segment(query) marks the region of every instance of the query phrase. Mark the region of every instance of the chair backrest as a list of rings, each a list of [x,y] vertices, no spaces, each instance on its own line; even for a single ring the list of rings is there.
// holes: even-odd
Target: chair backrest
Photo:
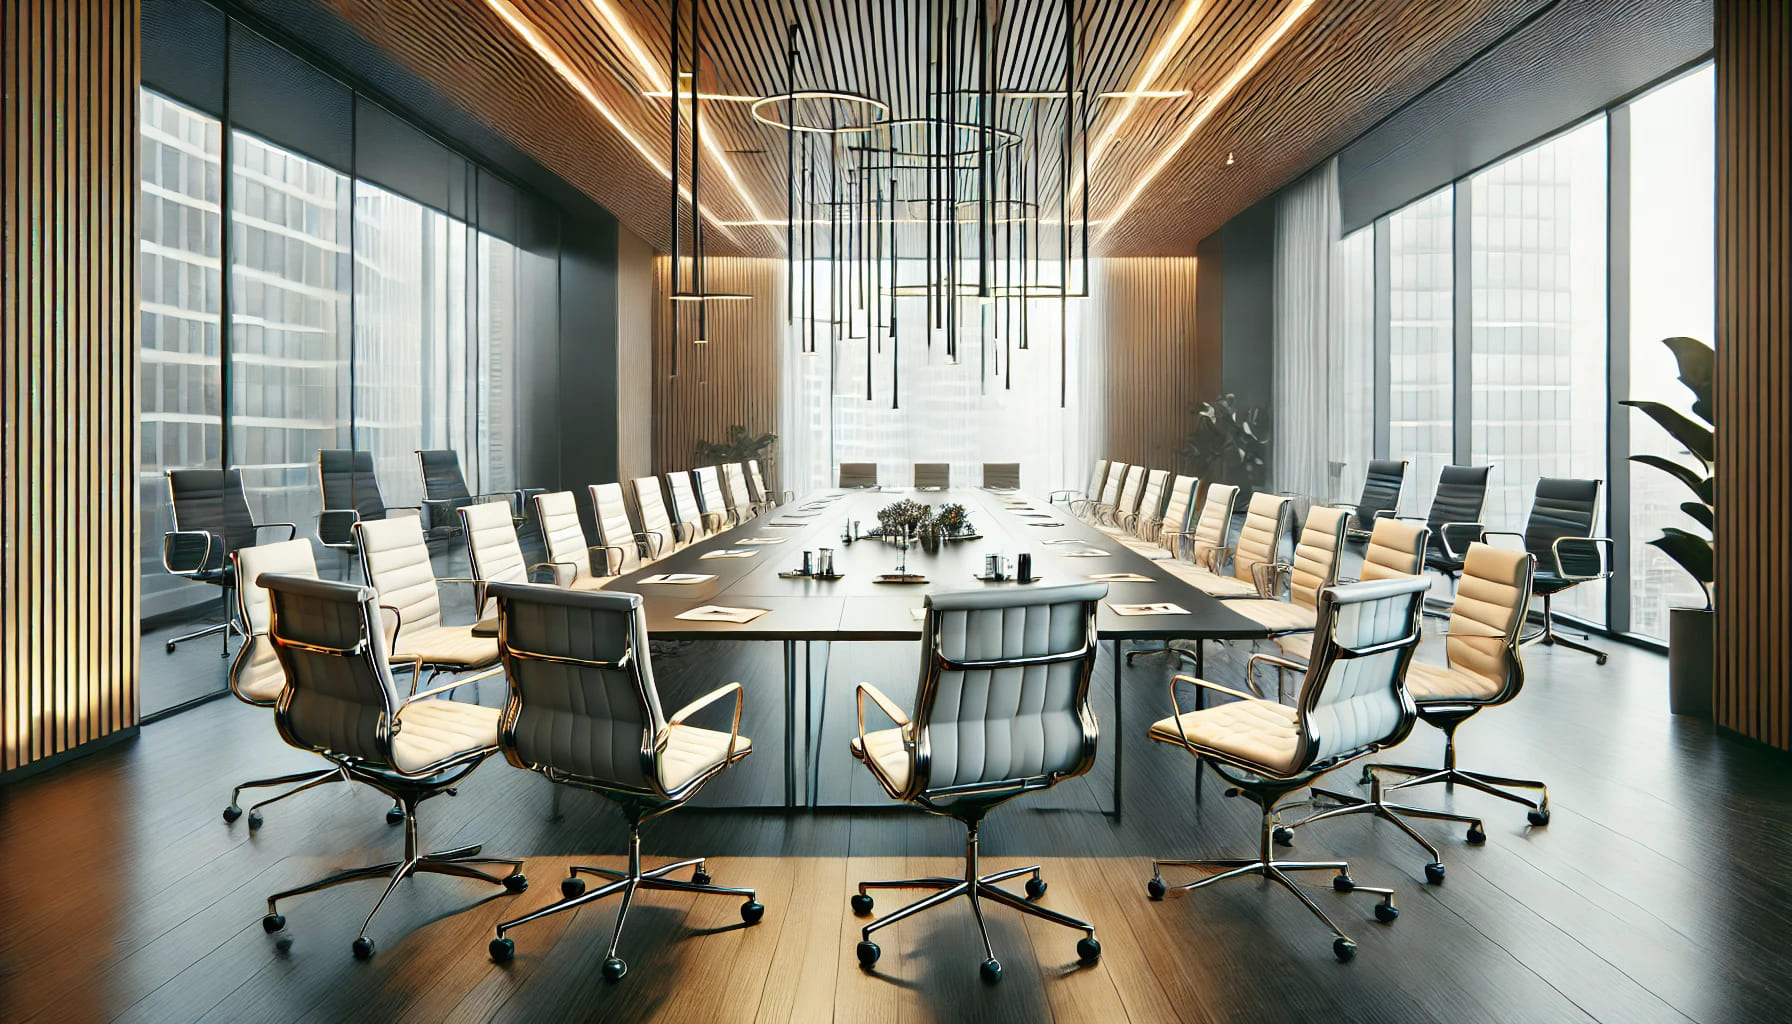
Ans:
[[[1097,498],[1104,486],[1109,467],[1109,460],[1101,459],[1095,462],[1084,495],[1089,498]]]
[[[1422,574],[1430,532],[1424,525],[1390,518],[1382,518],[1375,521],[1366,549],[1359,577],[1363,581]]]
[[[878,485],[878,468],[875,462],[843,462],[839,464],[838,477],[838,486],[842,488],[855,488],[874,487]]]
[[[920,488],[946,488],[950,486],[950,463],[931,462],[929,463],[915,463],[913,467],[913,486]]]
[[[1107,585],[1088,583],[1017,591],[974,591],[931,595],[927,600],[921,671],[914,720],[915,760],[910,795],[950,796],[953,791],[1034,780],[1048,783],[1085,772],[1093,761],[1098,727],[1088,704],[1089,679],[1098,653],[1094,613]]]
[[[289,744],[386,765],[392,762],[390,724],[400,702],[388,665],[387,643],[379,609],[380,595],[370,587],[294,575],[262,574],[257,580],[268,592],[271,605],[270,634],[286,679],[274,714],[278,729]],[[410,518],[392,521],[418,530]]]
[[[170,497],[173,528],[177,531],[205,531],[222,541],[222,545],[213,545],[205,569],[220,570],[229,555],[244,546],[253,545],[256,539],[255,522],[245,494],[240,470],[180,469],[166,471]]]
[[[1525,548],[1541,566],[1553,568],[1556,564],[1555,542],[1563,538],[1584,538],[1593,536],[1599,513],[1602,481],[1597,479],[1555,478],[1544,477],[1538,480],[1524,535]],[[1575,575],[1592,576],[1604,570],[1600,549],[1589,545],[1568,545],[1561,552],[1562,569]]]
[[[573,492],[561,491],[535,495],[537,516],[544,542],[545,552],[553,570],[556,584],[562,587],[570,586],[577,578],[591,574],[589,545],[584,533]]]
[[[1356,513],[1359,524],[1367,529],[1378,513],[1398,511],[1404,487],[1408,462],[1403,460],[1371,460],[1368,464],[1361,494]]]
[[[1327,587],[1320,595],[1315,642],[1297,706],[1301,728],[1301,754],[1296,763],[1305,768],[1401,741],[1410,730],[1417,712],[1404,686],[1405,675],[1419,641],[1422,604],[1430,582],[1421,575]]]
[[[1130,515],[1137,511],[1142,495],[1142,488],[1146,470],[1142,465],[1132,465],[1126,471],[1115,507],[1115,516]]]
[[[693,472],[704,512],[723,517],[730,507],[722,490],[719,469],[715,466],[698,467]]]
[[[636,498],[636,507],[641,523],[642,533],[655,538],[660,555],[668,554],[681,546],[679,532],[673,528],[671,517],[663,498],[660,478],[653,476],[632,479],[631,484]]]
[[[1249,582],[1255,582],[1255,568],[1258,564],[1278,562],[1280,548],[1289,521],[1292,497],[1262,491],[1253,494],[1233,552],[1233,576]]]
[[[672,509],[679,522],[690,524],[697,532],[698,536],[708,536],[713,532],[711,522],[703,515],[689,474],[682,472],[673,472],[665,478],[673,503]]]
[[[1192,553],[1199,555],[1200,549],[1225,548],[1229,536],[1239,490],[1238,486],[1214,483],[1209,485],[1193,530]]]
[[[642,558],[627,511],[624,494],[620,483],[592,484],[589,489],[606,566],[606,576],[631,572],[642,564]]]
[[[420,450],[416,452],[423,481],[425,498],[432,502],[470,500],[471,496],[463,475],[457,452],[450,450]]]
[[[1491,466],[1470,466],[1446,465],[1441,470],[1437,487],[1427,518],[1427,526],[1436,534],[1441,526],[1448,523],[1475,523],[1480,521],[1485,505]]]
[[[1173,552],[1177,550],[1181,537],[1176,535],[1187,530],[1194,510],[1193,499],[1199,481],[1195,476],[1177,475],[1169,487],[1167,500],[1160,518],[1160,531],[1158,535],[1163,546]]]
[[[1297,539],[1289,581],[1289,600],[1303,607],[1316,608],[1320,591],[1337,583],[1348,516],[1346,511],[1322,505],[1314,505]]]
[[[986,488],[1009,489],[1016,489],[1020,488],[1021,464],[1017,462],[1006,462],[1004,463],[984,463],[982,486]]]
[[[1118,506],[1123,480],[1129,476],[1127,464],[1119,462],[1110,462],[1109,471],[1102,487],[1098,504],[1104,506]]]
[[[1514,551],[1476,542],[1469,546],[1448,623],[1445,650],[1450,667],[1485,678],[1498,686],[1498,695],[1485,703],[1502,703],[1517,695],[1523,684],[1523,668],[1519,640],[1528,612],[1536,559],[1527,552]]]
[[[353,528],[368,586],[376,592],[381,606],[397,611],[401,631],[440,625],[440,607],[436,579],[420,521],[413,517],[397,517],[390,519],[356,523]]]
[[[745,464],[748,480],[754,492],[754,499],[762,504],[777,505],[777,497],[770,492],[766,485],[762,470],[758,459],[749,459]]]
[[[319,476],[324,510],[354,510],[360,520],[378,520],[386,517],[386,508],[375,472],[372,452],[363,450],[325,450],[318,451]],[[325,544],[342,545],[350,541],[349,531],[344,527],[338,536],[319,536]]]
[[[271,707],[284,685],[285,677],[268,635],[271,605],[268,592],[256,582],[264,573],[314,577],[318,575],[311,543],[303,538],[261,545],[245,545],[233,553],[238,583],[237,596],[241,621],[249,634],[231,664],[228,675],[229,684],[234,694],[244,702]]]
[[[726,489],[725,496],[730,508],[737,510],[743,518],[751,514],[754,501],[747,479],[744,468],[740,462],[725,464],[722,468],[722,479]]]
[[[476,588],[477,617],[483,618],[488,612],[491,582],[528,582],[528,568],[508,505],[496,502],[482,502],[464,506],[459,511],[468,551],[471,578],[481,582]]]
[[[1169,478],[1169,472],[1165,470],[1152,470],[1147,473],[1137,511],[1141,525],[1156,523],[1164,508],[1165,489]]]
[[[643,602],[637,594],[501,585],[492,588],[499,604],[501,657],[508,677],[509,698],[499,728],[500,747],[513,766],[562,774],[601,788],[640,792],[655,792],[658,777],[653,769],[654,739],[666,724],[653,680]]]

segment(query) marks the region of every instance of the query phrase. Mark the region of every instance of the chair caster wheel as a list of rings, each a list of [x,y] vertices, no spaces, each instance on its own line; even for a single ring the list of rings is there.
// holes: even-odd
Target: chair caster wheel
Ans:
[[[852,896],[850,902],[851,909],[856,916],[865,917],[871,914],[875,903],[870,895],[859,893]]]
[[[174,653],[176,649],[176,644],[171,641],[166,643],[166,653]]]
[[[1031,900],[1037,900],[1043,897],[1048,888],[1048,884],[1042,878],[1034,877],[1028,880],[1025,886],[1026,897]]]
[[[1346,893],[1353,891],[1355,887],[1355,882],[1347,874],[1339,873],[1333,880],[1333,886],[1336,891]]]
[[[1000,962],[993,957],[982,962],[980,969],[982,980],[988,984],[994,984],[1000,981],[1002,970]]]
[[[605,960],[602,966],[602,972],[605,979],[612,983],[620,981],[626,974],[628,970],[626,962],[619,958],[611,957]]]
[[[502,880],[506,891],[513,894],[524,892],[528,887],[528,880],[522,872],[513,872]]]
[[[1359,778],[1359,782],[1363,785],[1371,785],[1375,779],[1374,774],[1366,765],[1361,772]]]
[[[1341,962],[1348,962],[1354,958],[1357,948],[1355,943],[1349,939],[1340,937],[1335,940],[1333,946],[1334,955]]]
[[[222,813],[222,819],[227,823],[232,823],[238,819],[242,814],[242,809],[237,805],[233,803],[225,808]]]
[[[249,814],[247,820],[248,827],[252,830],[257,830],[264,824],[264,817],[257,811],[252,810]]]
[[[352,945],[353,954],[356,959],[363,960],[371,959],[376,949],[374,941],[365,936],[359,936]]]
[[[497,963],[506,963],[512,960],[515,954],[515,946],[513,940],[506,938],[494,938],[488,946],[488,951],[492,960]]]
[[[1596,655],[1596,665],[1601,666],[1605,665],[1607,662],[1607,655],[1603,654]]]
[[[1079,962],[1088,965],[1096,963],[1099,959],[1101,952],[1101,946],[1098,940],[1091,935],[1080,940],[1076,945]]]
[[[286,920],[283,915],[276,913],[268,913],[262,920],[262,925],[266,933],[273,934],[283,930],[286,925]]]
[[[1427,883],[1434,885],[1442,884],[1445,878],[1445,866],[1440,862],[1432,862],[1425,865],[1424,871]]]
[[[1399,916],[1399,908],[1387,903],[1377,903],[1374,908],[1374,913],[1377,920],[1385,924],[1394,922]]]
[[[1292,847],[1294,835],[1293,829],[1286,826],[1277,825],[1272,832],[1273,841],[1278,845],[1285,847]]]
[[[1548,826],[1550,819],[1550,811],[1546,808],[1543,809],[1533,810],[1528,813],[1527,818],[1531,825],[1538,827]]]
[[[586,890],[586,884],[583,879],[574,876],[562,880],[560,886],[563,897],[570,899],[583,895]]]
[[[1482,826],[1478,824],[1469,828],[1466,835],[1466,841],[1472,845],[1480,845],[1485,843],[1487,839],[1487,835]]]
[[[405,812],[401,807],[395,806],[385,811],[385,820],[388,825],[397,825],[402,824],[406,816]]]
[[[869,969],[875,965],[881,954],[881,949],[876,943],[866,940],[858,943],[856,949],[857,957],[861,967]]]
[[[750,900],[741,906],[740,912],[743,921],[749,925],[758,923],[763,918],[765,911],[764,905],[754,900]]]
[[[692,878],[693,884],[700,885],[711,885],[713,882],[712,876],[705,870],[701,868],[694,871]]]
[[[1147,890],[1149,898],[1154,901],[1162,901],[1167,891],[1166,883],[1159,877],[1155,876],[1147,882]]]

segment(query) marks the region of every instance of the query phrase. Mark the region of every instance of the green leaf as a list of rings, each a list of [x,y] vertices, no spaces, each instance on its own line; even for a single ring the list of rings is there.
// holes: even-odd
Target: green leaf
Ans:
[[[1714,581],[1714,549],[1711,541],[1705,538],[1681,529],[1670,527],[1663,530],[1663,536],[1648,543],[1660,550],[1701,583],[1709,584]]]
[[[1700,502],[1682,502],[1680,507],[1688,516],[1698,522],[1708,530],[1715,531],[1714,510],[1707,504]]]
[[[1708,466],[1714,459],[1714,434],[1711,427],[1698,423],[1665,403],[1651,401],[1627,400],[1620,403],[1637,409],[1647,415],[1665,430],[1678,442]]]
[[[1713,397],[1715,362],[1715,352],[1713,347],[1691,337],[1677,336],[1663,339],[1663,344],[1669,348],[1675,357],[1679,368],[1679,379],[1693,394],[1695,400],[1691,412],[1709,424],[1715,423]]]
[[[1671,460],[1665,457],[1651,454],[1631,455],[1629,461],[1638,464],[1655,468],[1672,476],[1681,482],[1696,495],[1700,493],[1701,487],[1708,478],[1696,469]]]

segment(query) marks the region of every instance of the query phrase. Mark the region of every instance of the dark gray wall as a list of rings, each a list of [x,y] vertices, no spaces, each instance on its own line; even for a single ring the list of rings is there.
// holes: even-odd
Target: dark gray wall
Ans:
[[[1273,197],[1259,202],[1233,218],[1217,232],[1223,257],[1220,319],[1222,334],[1222,390],[1237,395],[1241,409],[1262,408],[1267,417],[1273,401],[1274,341],[1273,331],[1275,206]]]
[[[616,413],[618,224],[613,218],[601,223],[563,223],[560,268],[560,338],[557,367],[536,367],[536,371],[557,372],[556,386],[563,397],[557,418],[560,441],[559,478],[576,492],[583,515],[590,516],[588,484],[617,480]],[[595,522],[587,518],[588,531]]]

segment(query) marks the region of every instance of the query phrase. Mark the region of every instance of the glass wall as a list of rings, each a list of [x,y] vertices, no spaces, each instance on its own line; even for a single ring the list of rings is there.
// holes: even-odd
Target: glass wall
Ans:
[[[1374,342],[1375,320],[1374,283],[1374,229],[1364,228],[1341,239],[1333,249],[1329,302],[1331,308],[1328,365],[1333,382],[1328,388],[1327,449],[1331,470],[1330,493],[1320,497],[1327,500],[1352,500],[1360,494],[1368,461],[1374,456]]]
[[[1429,506],[1442,468],[1453,461],[1453,198],[1447,187],[1388,216],[1390,279],[1388,301],[1390,350],[1389,415],[1390,450],[1394,457],[1408,459],[1410,484],[1407,506],[1422,515]]]
[[[479,370],[478,418],[474,436],[483,439],[477,469],[479,490],[490,492],[511,490],[519,486],[515,458],[518,410],[516,406],[517,375],[518,371],[515,332],[521,308],[519,297],[519,253],[517,247],[505,240],[482,232],[477,238],[476,265],[478,269],[476,333],[476,357]]]

